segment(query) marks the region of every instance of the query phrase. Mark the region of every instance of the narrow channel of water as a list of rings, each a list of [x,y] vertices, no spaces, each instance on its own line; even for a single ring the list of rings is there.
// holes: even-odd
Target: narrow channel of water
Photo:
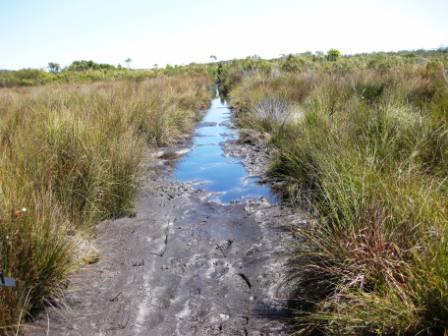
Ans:
[[[202,121],[197,128],[193,140],[193,147],[191,151],[183,157],[177,165],[173,176],[180,181],[189,182],[196,182],[195,187],[199,189],[203,189],[213,193],[215,199],[223,203],[229,203],[233,201],[242,201],[247,199],[265,197],[271,202],[275,201],[275,197],[271,191],[270,187],[259,183],[259,177],[250,177],[247,170],[239,159],[225,155],[222,144],[227,141],[237,139],[238,137],[238,130],[232,127],[231,112],[226,102],[217,97],[212,102],[211,106]]]

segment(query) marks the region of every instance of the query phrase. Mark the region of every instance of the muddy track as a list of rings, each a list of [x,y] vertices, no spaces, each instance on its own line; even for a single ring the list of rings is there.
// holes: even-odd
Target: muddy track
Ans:
[[[81,267],[71,278],[71,284],[65,295],[65,304],[43,314],[41,319],[26,328],[26,335],[68,335],[72,336],[109,335],[125,336],[146,335],[286,335],[288,328],[284,320],[289,290],[283,281],[293,240],[290,230],[293,225],[301,225],[303,218],[290,208],[270,204],[262,199],[227,205],[212,202],[206,192],[193,189],[191,185],[175,181],[171,178],[172,166],[149,153],[141,166],[145,173],[136,201],[136,216],[98,224],[95,245],[101,256],[98,263]],[[260,166],[265,166],[265,149],[261,146],[234,142],[226,144],[226,152],[238,156],[248,165],[249,171],[260,171]]]

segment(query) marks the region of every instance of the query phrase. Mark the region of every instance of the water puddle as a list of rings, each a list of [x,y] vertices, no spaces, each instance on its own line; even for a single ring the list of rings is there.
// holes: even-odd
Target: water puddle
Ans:
[[[249,176],[248,172],[239,159],[225,155],[222,144],[227,141],[237,139],[239,135],[237,129],[233,128],[231,117],[231,112],[226,102],[218,98],[213,99],[211,106],[202,121],[198,126],[195,134],[193,138],[193,146],[191,151],[183,157],[177,165],[174,173],[174,177],[179,180],[185,182],[195,182],[196,188],[205,190],[211,192],[215,195],[215,199],[223,203],[229,203],[233,201],[242,201],[247,199],[264,197],[271,202],[275,201],[275,196],[268,185],[259,184],[259,177]]]

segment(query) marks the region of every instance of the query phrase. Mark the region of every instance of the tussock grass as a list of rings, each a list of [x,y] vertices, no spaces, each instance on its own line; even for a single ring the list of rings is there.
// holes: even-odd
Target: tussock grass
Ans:
[[[127,214],[132,206],[141,155],[146,145],[155,146],[171,143],[189,131],[198,117],[197,111],[208,104],[211,94],[211,78],[206,73],[193,75],[163,76],[138,82],[129,81],[86,84],[57,85],[0,90],[0,264],[6,274],[18,280],[18,289],[0,289],[0,325],[3,331],[12,331],[27,317],[29,312],[40,307],[46,302],[60,295],[72,266],[73,234],[78,229],[85,230],[99,220],[118,217]]]
[[[230,99],[238,107],[241,124],[272,133],[272,146],[277,147],[279,153],[272,163],[271,174],[288,182],[290,200],[300,200],[305,194],[318,218],[308,227],[297,229],[306,242],[297,246],[298,267],[290,276],[297,284],[297,300],[300,304],[296,319],[298,334],[366,335],[377,334],[404,335],[427,334],[442,335],[448,333],[448,189],[447,184],[448,142],[448,83],[445,78],[446,56],[410,62],[408,57],[397,55],[392,58],[372,55],[343,59],[336,62],[311,61],[291,71],[278,71],[283,61],[271,61],[269,70],[257,68],[240,76],[230,75]],[[302,113],[279,124],[273,116],[281,115],[287,105],[297,105]],[[284,101],[270,106],[276,112],[260,113],[260,106],[279,99]],[[240,71],[237,64],[228,65],[227,72]]]

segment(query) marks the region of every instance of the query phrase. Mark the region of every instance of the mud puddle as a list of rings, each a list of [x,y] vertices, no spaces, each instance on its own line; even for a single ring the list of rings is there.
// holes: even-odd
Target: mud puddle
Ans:
[[[229,155],[224,150],[223,143],[238,139],[239,131],[233,125],[231,118],[231,111],[226,102],[217,97],[213,100],[210,108],[202,121],[198,126],[192,142],[192,150],[184,156],[176,166],[174,176],[176,180],[187,182],[196,182],[197,187],[213,193],[212,199],[225,203],[263,197],[272,203],[278,201],[269,186],[260,184],[259,176],[250,176],[247,170],[242,164],[240,158]]]

